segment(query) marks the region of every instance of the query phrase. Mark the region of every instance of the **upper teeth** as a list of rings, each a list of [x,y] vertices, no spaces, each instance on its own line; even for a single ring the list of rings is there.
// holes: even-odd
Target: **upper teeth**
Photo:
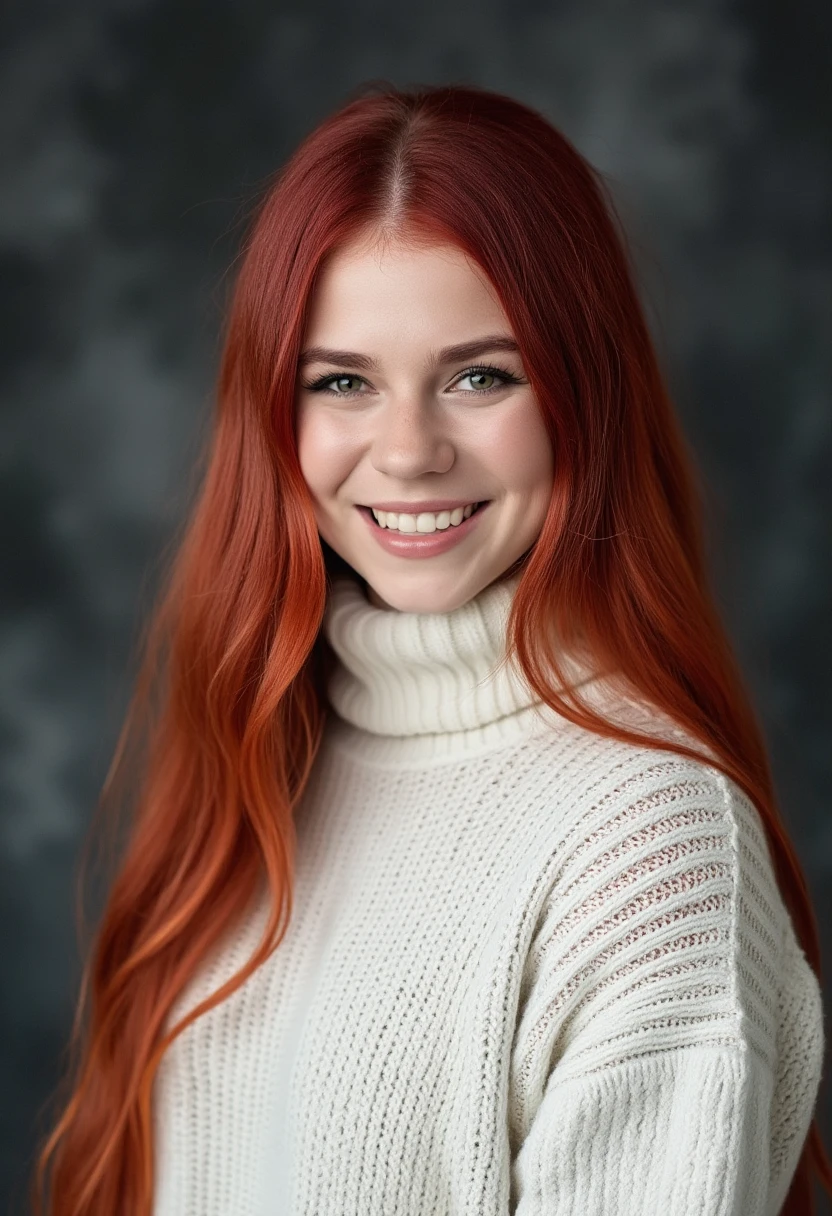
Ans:
[[[406,533],[428,533],[458,525],[470,516],[477,504],[473,503],[450,511],[446,510],[437,513],[423,512],[417,515],[406,513],[387,512],[371,508],[374,516],[380,526]]]

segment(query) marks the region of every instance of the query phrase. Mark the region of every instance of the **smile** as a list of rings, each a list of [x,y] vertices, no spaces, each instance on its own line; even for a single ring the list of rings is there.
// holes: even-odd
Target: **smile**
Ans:
[[[473,513],[479,504],[472,503],[463,507],[437,512],[422,512],[418,514],[400,513],[371,509],[379,526],[405,534],[429,534],[436,531],[458,526]]]
[[[473,533],[490,504],[490,500],[462,508],[456,508],[453,512],[423,513],[418,516],[404,516],[406,529],[411,519],[415,526],[409,531],[401,529],[402,516],[395,517],[395,513],[379,513],[393,516],[398,526],[394,527],[379,522],[371,508],[362,506],[355,507],[366,521],[373,537],[387,552],[404,557],[424,557],[440,555],[461,543]],[[421,530],[416,527],[418,521],[422,521]]]

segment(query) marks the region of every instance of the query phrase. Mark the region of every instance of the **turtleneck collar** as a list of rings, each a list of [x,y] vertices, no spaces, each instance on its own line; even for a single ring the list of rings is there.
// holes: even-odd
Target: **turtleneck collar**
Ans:
[[[373,735],[399,737],[448,735],[460,740],[467,731],[469,739],[508,739],[525,730],[541,703],[524,681],[519,669],[505,661],[506,629],[510,607],[520,579],[519,573],[491,584],[461,607],[446,613],[410,613],[373,606],[357,576],[339,574],[333,578],[322,627],[338,660],[330,673],[327,692],[331,705],[341,719]],[[569,675],[586,673],[573,659],[569,662]]]

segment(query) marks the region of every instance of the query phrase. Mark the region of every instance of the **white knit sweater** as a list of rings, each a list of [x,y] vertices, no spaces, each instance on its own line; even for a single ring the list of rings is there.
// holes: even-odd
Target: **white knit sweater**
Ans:
[[[823,1040],[821,996],[778,892],[757,811],[742,791],[707,764],[598,737],[539,707],[513,668],[498,668],[515,578],[495,584],[451,614],[404,614],[372,607],[357,580],[336,579],[323,628],[340,661],[329,684],[333,715],[297,816],[298,858],[291,926],[277,951],[233,996],[197,1020],[165,1053],[154,1090],[156,1216],[646,1216],[775,1215],[783,1202],[809,1123],[820,1077]],[[205,963],[174,1010],[175,1018],[213,991],[249,958],[266,920],[262,896],[253,913]],[[672,733],[672,726],[622,700],[618,717]],[[596,678],[582,690],[610,701],[610,686]]]

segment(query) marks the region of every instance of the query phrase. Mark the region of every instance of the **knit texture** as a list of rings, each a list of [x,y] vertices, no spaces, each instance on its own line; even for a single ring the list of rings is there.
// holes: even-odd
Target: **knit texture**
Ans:
[[[746,794],[709,764],[596,736],[540,706],[504,656],[506,620],[518,577],[495,584],[448,614],[410,614],[375,608],[356,579],[340,577],[333,584],[323,627],[338,660],[328,688],[332,711],[309,784],[297,811],[298,849],[291,923],[279,947],[236,993],[188,1027],[163,1056],[154,1090],[155,1216],[717,1216],[775,1216],[782,1204],[809,1126],[821,1071],[823,1034],[820,992],[778,891],[759,815]],[[172,1011],[174,1020],[214,991],[252,955],[269,911],[263,891],[254,893],[252,912],[207,959]],[[667,737],[680,732],[569,659],[575,680],[613,716]]]

